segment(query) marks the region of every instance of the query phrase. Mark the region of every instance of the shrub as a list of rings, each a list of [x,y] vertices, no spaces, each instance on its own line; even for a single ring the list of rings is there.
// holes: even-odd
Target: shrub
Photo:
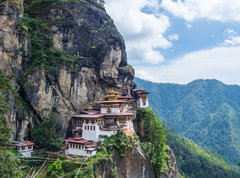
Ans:
[[[62,128],[58,115],[54,113],[50,113],[49,117],[44,121],[33,128],[32,132],[32,136],[36,144],[41,147],[50,150],[57,150],[63,143],[63,139],[60,134],[61,128]]]
[[[143,117],[144,119],[144,132],[143,136],[140,137],[141,144],[143,149],[153,164],[154,169],[157,174],[164,173],[168,171],[167,158],[168,160],[167,150],[168,148],[166,142],[166,132],[164,127],[160,120],[152,110],[151,108],[143,108],[145,109],[140,109],[137,111],[138,117],[139,118]]]

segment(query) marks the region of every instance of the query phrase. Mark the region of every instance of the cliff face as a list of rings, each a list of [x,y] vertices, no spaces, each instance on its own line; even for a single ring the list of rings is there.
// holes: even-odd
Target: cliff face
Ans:
[[[10,110],[7,117],[10,124],[12,125],[13,137],[17,137],[27,135],[27,130],[29,123],[33,123],[33,114],[31,110],[27,112],[25,107],[23,107],[23,103],[18,101],[15,96],[19,96],[22,91],[18,82],[17,81],[21,73],[22,69],[23,56],[20,49],[23,48],[28,48],[23,44],[27,44],[27,38],[20,38],[17,31],[17,24],[23,11],[23,4],[21,0],[17,1],[1,1],[0,6],[0,56],[0,74],[8,77],[13,89],[17,92],[14,94],[9,92],[8,96],[10,103]]]
[[[57,66],[57,73],[53,75],[46,70],[42,65],[27,67],[34,62],[33,45],[30,38],[30,32],[22,30],[19,34],[19,23],[23,8],[20,2],[16,1],[6,1],[1,3],[0,20],[1,29],[0,36],[0,40],[1,74],[10,77],[12,86],[27,104],[29,108],[28,111],[15,101],[14,97],[10,95],[12,110],[9,114],[11,116],[9,121],[12,125],[15,139],[22,139],[27,136],[27,128],[33,127],[34,121],[44,120],[51,111],[58,113],[61,117],[63,128],[63,135],[66,131],[71,115],[76,114],[85,104],[101,98],[110,88],[125,93],[130,93],[133,86],[133,79],[134,71],[127,70],[127,61],[124,41],[114,25],[112,20],[98,3],[94,1],[82,1],[78,3],[62,3],[43,5],[39,7],[26,1],[27,13],[32,17],[48,23],[48,36],[53,37],[53,44],[54,48],[67,52],[69,55],[84,58],[83,60],[79,60],[74,63],[74,73],[71,68],[63,63]]]
[[[63,129],[61,135],[65,135],[68,127],[68,123],[71,116],[78,113],[83,106],[99,99],[111,89],[124,93],[129,94],[134,87],[133,79],[134,75],[134,71],[127,63],[124,40],[117,30],[111,18],[108,16],[103,7],[94,0],[81,1],[76,3],[72,2],[56,3],[52,4],[47,2],[35,4],[28,0],[25,1],[24,6],[22,0],[13,1],[11,0],[5,0],[0,3],[0,75],[7,78],[12,87],[12,91],[7,94],[10,105],[10,110],[7,116],[9,122],[12,127],[13,134],[13,139],[28,139],[31,128],[37,123],[45,119],[51,111],[58,114],[62,122]],[[154,173],[153,168],[149,160],[147,160],[139,145],[128,150],[125,158],[119,157],[117,150],[111,154],[117,169],[117,177],[121,178],[126,177],[130,178],[135,177],[154,177]],[[43,30],[45,34],[41,34],[37,33],[40,26],[36,25],[38,20],[47,24],[47,28]],[[99,177],[109,177],[110,173],[107,164],[100,172]],[[22,23],[22,19],[24,19],[23,10],[28,15],[27,20],[32,22],[35,26],[28,26]],[[45,49],[57,54],[58,58],[54,61],[41,49]],[[54,63],[54,66],[49,66],[50,63]],[[64,61],[62,57],[60,54],[64,54]],[[52,49],[47,49],[48,44]],[[48,69],[54,69],[53,73]]]
[[[142,177],[147,178],[151,178],[155,177],[153,168],[149,160],[145,157],[144,153],[139,145],[138,145],[127,151],[127,153],[125,159],[123,159],[119,156],[117,152],[113,152],[113,160],[115,160],[115,163],[117,168],[118,178],[126,178],[124,177],[132,178],[137,177],[141,178]]]

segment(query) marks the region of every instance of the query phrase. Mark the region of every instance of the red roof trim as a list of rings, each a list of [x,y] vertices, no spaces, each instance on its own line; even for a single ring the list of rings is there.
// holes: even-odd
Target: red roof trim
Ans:
[[[78,115],[72,117],[86,118],[96,118],[103,117],[103,115],[101,114],[82,114]]]
[[[81,139],[71,138],[67,138],[69,139],[65,139],[65,142],[74,143],[84,144],[88,142],[89,142],[89,140]]]
[[[18,144],[16,144],[17,147],[21,147],[32,146],[34,145],[34,143],[29,141],[24,141],[26,142],[22,142]]]

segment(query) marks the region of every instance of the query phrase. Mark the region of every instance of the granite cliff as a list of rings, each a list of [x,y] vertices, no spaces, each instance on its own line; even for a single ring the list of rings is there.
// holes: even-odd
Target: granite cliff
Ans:
[[[68,122],[71,116],[79,111],[81,107],[90,102],[98,99],[111,88],[129,94],[133,86],[133,79],[134,71],[127,65],[127,61],[124,41],[114,25],[112,20],[98,3],[94,1],[83,1],[79,3],[70,2],[53,4],[49,3],[43,3],[26,2],[24,5],[28,14],[28,20],[32,18],[37,19],[47,25],[48,30],[43,34],[52,38],[53,48],[63,51],[68,54],[67,58],[74,57],[78,59],[69,66],[67,61],[57,61],[56,64],[50,64],[51,69],[56,70],[54,74],[48,71],[49,64],[45,65],[43,61],[37,61],[45,57],[45,54],[40,54],[34,49],[33,32],[39,40],[42,34],[35,33],[33,25],[21,21],[20,17],[23,16],[23,3],[20,1],[5,1],[1,3],[1,8],[0,27],[1,25],[0,39],[1,75],[7,76],[17,94],[27,103],[28,108],[24,107],[21,103],[17,103],[14,95],[9,95],[12,108],[9,121],[12,125],[13,131],[13,137],[16,139],[22,139],[27,136],[28,128],[33,127],[34,123],[43,120],[52,110],[60,115],[64,127],[63,134],[66,131]],[[41,11],[37,11],[38,7],[42,5]],[[40,41],[40,45],[47,45]],[[34,64],[40,62],[39,66]],[[46,59],[47,62],[51,59]]]
[[[2,0],[0,6],[0,80],[5,82],[1,84],[0,89],[8,89],[7,95],[10,105],[10,110],[7,115],[8,121],[12,129],[12,139],[22,140],[31,138],[31,130],[36,124],[45,120],[51,112],[57,113],[63,126],[62,135],[66,134],[71,115],[76,114],[87,104],[95,101],[99,99],[111,89],[127,94],[130,94],[134,86],[134,70],[131,66],[127,64],[127,59],[124,41],[121,35],[117,30],[112,20],[106,12],[103,6],[95,0],[73,0],[69,1],[53,0],[49,1],[43,0],[26,1],[20,0]],[[118,177],[154,177],[154,172],[150,161],[145,156],[140,146],[136,146],[128,150],[126,158],[119,158],[117,153],[113,152],[112,156],[117,168],[119,174]],[[100,172],[98,177],[108,177],[108,165]],[[5,87],[6,82],[11,87]]]

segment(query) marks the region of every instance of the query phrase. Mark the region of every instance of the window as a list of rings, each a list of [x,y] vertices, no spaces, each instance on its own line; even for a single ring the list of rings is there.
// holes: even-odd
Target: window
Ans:
[[[28,146],[28,149],[32,149],[32,146]]]
[[[95,130],[95,126],[93,126],[93,130]]]
[[[21,147],[21,150],[25,150],[25,147]]]
[[[92,130],[92,126],[91,125],[90,130]]]
[[[85,126],[85,130],[87,130],[87,126]]]
[[[76,122],[76,127],[81,127],[82,125],[82,120],[77,119]]]
[[[107,109],[107,113],[111,113],[112,111],[111,107],[108,107]]]

